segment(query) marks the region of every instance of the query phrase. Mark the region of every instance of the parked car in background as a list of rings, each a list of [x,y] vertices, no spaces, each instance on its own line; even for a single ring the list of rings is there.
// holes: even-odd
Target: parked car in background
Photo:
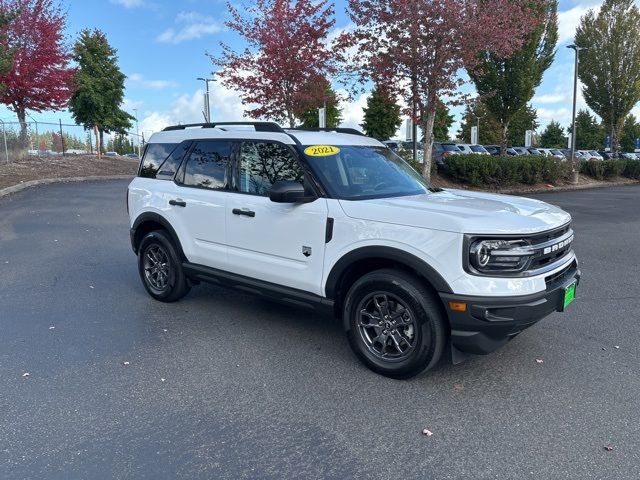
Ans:
[[[550,149],[550,152],[553,157],[561,159],[566,159],[567,158],[562,151],[563,150],[557,149]]]
[[[104,155],[112,157],[115,156],[119,156],[119,153],[114,151],[109,151]]]
[[[139,158],[138,154],[134,153],[131,153],[124,155],[129,158],[139,159]]]
[[[500,146],[496,145],[484,145],[484,148],[492,155],[499,155],[500,153]]]
[[[491,155],[482,145],[464,144],[456,144],[463,154],[474,154]]]
[[[604,160],[608,160],[613,159],[613,153],[609,151],[605,151],[601,150],[602,151],[597,151]]]
[[[529,154],[532,155],[542,156],[546,156],[547,154],[536,148],[532,147],[525,147]]]
[[[388,140],[383,142],[381,142],[393,151],[396,152],[401,149],[401,142],[392,140]]]
[[[589,153],[591,155],[591,159],[602,160],[604,160],[604,157],[598,152],[594,150],[589,151]]]
[[[516,154],[517,155],[530,155],[530,154],[526,147],[510,147]]]
[[[576,159],[581,160],[586,160],[589,158],[585,158],[584,154],[577,150],[576,149],[575,154]],[[561,149],[562,152],[568,160],[571,158],[571,149]]]
[[[628,152],[622,152],[618,154],[621,159],[630,160],[637,160],[639,159],[636,153]]]
[[[424,151],[422,142],[417,142],[416,147],[417,145],[417,159],[421,164],[424,160]],[[400,149],[406,152],[413,152],[413,142],[409,141],[400,142]]]
[[[455,143],[448,143],[434,142],[433,147],[433,157],[435,161],[437,166],[442,166],[446,157],[452,155],[457,155],[463,153],[458,147]]]

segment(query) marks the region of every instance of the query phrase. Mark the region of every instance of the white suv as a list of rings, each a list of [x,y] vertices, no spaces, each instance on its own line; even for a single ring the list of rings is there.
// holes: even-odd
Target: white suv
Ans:
[[[157,300],[171,302],[185,296],[193,285],[203,281],[239,288],[300,307],[328,308],[342,318],[349,342],[358,357],[374,371],[396,378],[408,378],[436,364],[448,346],[455,362],[461,352],[483,354],[491,352],[548,314],[562,310],[573,300],[580,275],[572,246],[571,215],[542,201],[492,194],[434,188],[382,143],[349,129],[307,131],[286,129],[269,122],[243,122],[170,127],[152,136],[145,150],[139,172],[128,188],[128,203],[133,251],[138,255],[139,274],[148,293]]]

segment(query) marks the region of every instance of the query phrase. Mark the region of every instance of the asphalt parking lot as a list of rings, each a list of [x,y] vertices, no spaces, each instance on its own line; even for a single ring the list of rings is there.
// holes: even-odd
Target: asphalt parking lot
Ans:
[[[204,478],[217,479],[335,478],[506,479],[640,479],[640,186],[539,195],[574,215],[575,245],[584,277],[570,311],[547,318],[492,355],[472,358],[458,366],[444,365],[411,381],[394,381],[374,374],[356,362],[336,320],[203,284],[181,302],[169,305],[151,301],[140,283],[130,246],[124,200],[127,181],[49,185],[0,199],[0,479]],[[434,433],[430,438],[420,434],[425,427]]]

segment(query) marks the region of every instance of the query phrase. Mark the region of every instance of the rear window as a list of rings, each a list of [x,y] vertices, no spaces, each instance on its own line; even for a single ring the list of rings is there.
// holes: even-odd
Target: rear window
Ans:
[[[449,152],[454,151],[461,151],[462,149],[455,145],[451,144],[443,144],[442,146],[444,150]]]
[[[185,153],[189,146],[189,142],[184,142],[180,144],[163,144],[159,143],[149,144],[145,150],[141,165],[139,176],[146,178],[169,180],[173,178]]]

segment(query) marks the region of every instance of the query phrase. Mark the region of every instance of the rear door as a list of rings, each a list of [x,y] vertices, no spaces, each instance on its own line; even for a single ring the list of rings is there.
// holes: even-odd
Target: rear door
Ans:
[[[189,262],[220,269],[227,269],[226,232],[225,209],[229,192],[231,159],[237,146],[236,142],[225,140],[202,140],[195,141],[176,176],[176,196],[172,200],[172,208],[183,232],[182,245]]]
[[[231,271],[241,275],[321,295],[321,287],[324,258],[327,215],[327,199],[320,198],[310,203],[300,204],[283,204],[271,202],[269,196],[271,185],[278,180],[306,181],[304,172],[296,157],[295,152],[288,146],[280,143],[267,141],[244,141],[240,147],[239,155],[234,174],[235,183],[229,196],[226,209],[228,256]]]

